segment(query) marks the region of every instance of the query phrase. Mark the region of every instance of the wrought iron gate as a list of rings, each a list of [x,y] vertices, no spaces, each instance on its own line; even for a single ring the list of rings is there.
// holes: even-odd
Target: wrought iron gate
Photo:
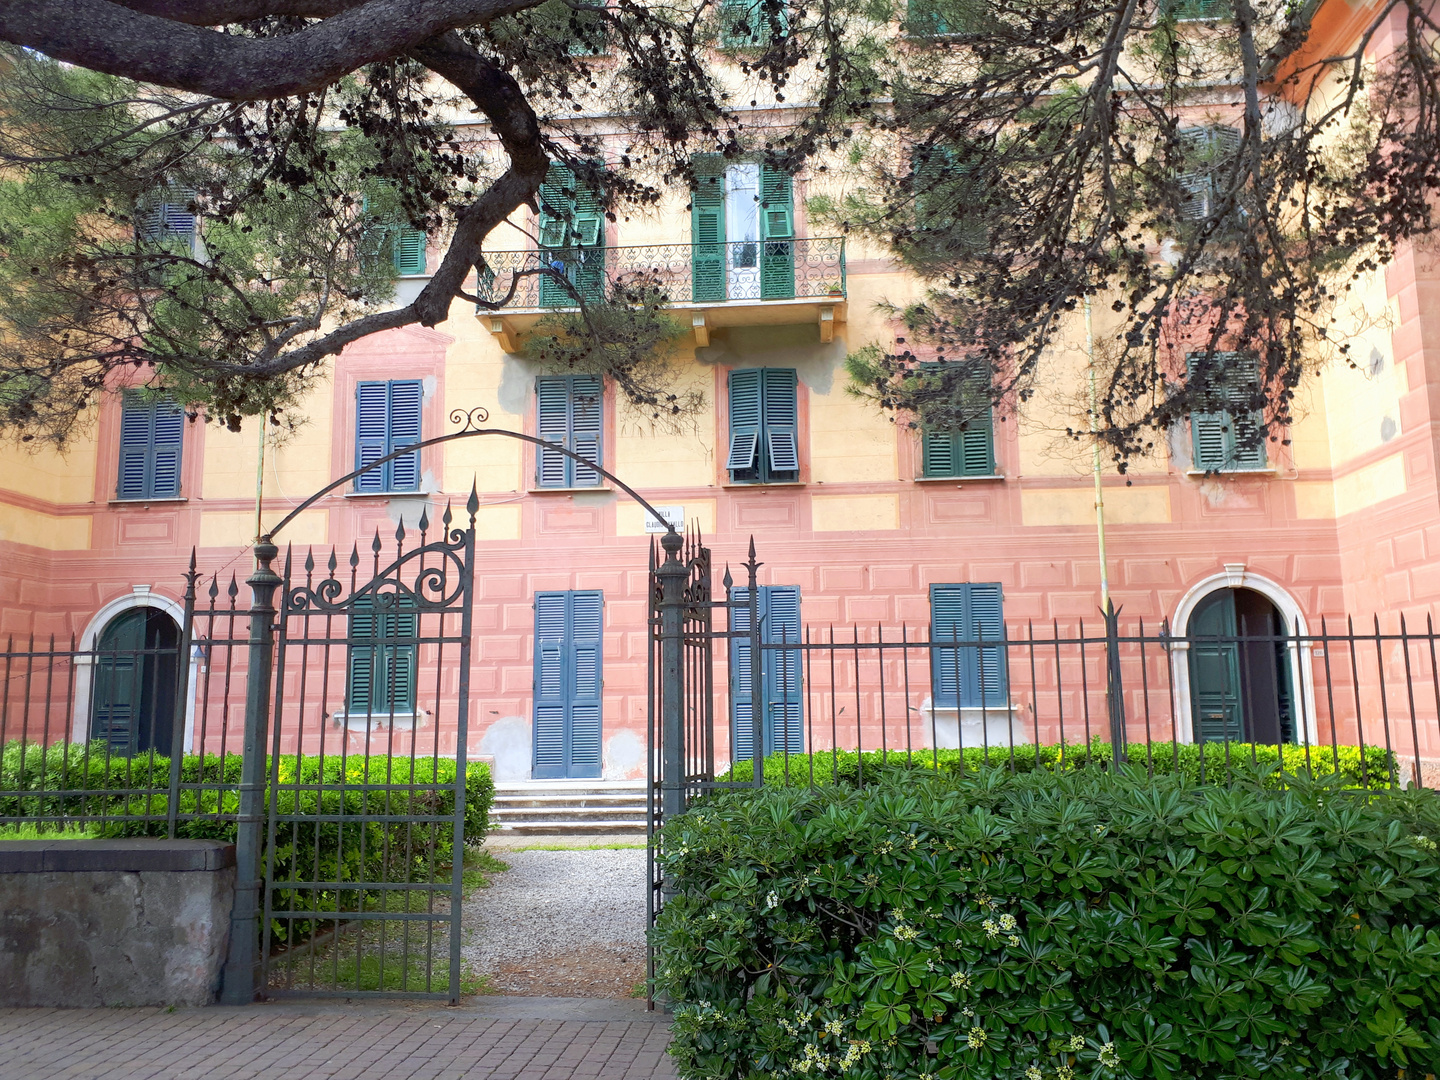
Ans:
[[[326,994],[442,997],[456,1002],[461,992],[461,926],[464,842],[467,828],[466,755],[477,498],[472,492],[467,526],[457,526],[448,506],[436,536],[425,513],[410,531],[401,523],[390,540],[376,533],[367,551],[286,556],[278,606],[266,821],[260,989],[264,995]]]

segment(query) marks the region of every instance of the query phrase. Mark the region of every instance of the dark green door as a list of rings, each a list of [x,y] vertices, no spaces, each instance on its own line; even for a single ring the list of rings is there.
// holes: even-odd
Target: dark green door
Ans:
[[[1197,742],[1243,740],[1245,729],[1235,597],[1233,591],[1227,589],[1216,592],[1204,600],[1191,616],[1188,626],[1192,706],[1195,738]]]
[[[138,608],[123,613],[108,623],[97,641],[92,699],[90,739],[106,742],[111,753],[128,756],[153,751],[160,756],[169,756],[172,748],[177,686],[178,627],[167,615],[153,608]]]

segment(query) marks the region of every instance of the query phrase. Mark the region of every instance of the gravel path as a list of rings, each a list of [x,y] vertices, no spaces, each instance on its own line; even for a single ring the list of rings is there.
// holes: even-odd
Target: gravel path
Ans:
[[[626,997],[645,976],[645,850],[496,851],[511,869],[492,875],[492,886],[467,895],[463,916],[465,964],[472,972],[489,976],[498,993],[539,996]]]

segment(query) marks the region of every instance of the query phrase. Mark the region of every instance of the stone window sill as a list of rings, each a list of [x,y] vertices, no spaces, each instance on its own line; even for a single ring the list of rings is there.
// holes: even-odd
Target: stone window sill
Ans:
[[[945,477],[937,476],[919,476],[912,478],[915,483],[929,484],[948,483],[961,484],[967,482],[983,482],[1002,481],[1006,479],[1005,474],[991,474],[952,476]]]
[[[527,493],[535,495],[590,493],[610,493],[615,490],[607,485],[594,485],[590,486],[564,487],[531,487]]]
[[[109,500],[108,505],[120,507],[131,506],[147,506],[151,504],[171,504],[189,502],[188,497],[181,496],[123,499],[117,498]]]

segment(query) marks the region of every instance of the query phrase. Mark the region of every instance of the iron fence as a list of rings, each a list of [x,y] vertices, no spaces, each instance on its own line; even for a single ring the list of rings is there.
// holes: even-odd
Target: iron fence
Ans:
[[[615,247],[579,247],[486,253],[487,270],[478,287],[480,299],[490,303],[503,302],[506,310],[519,311],[577,307],[576,294],[590,301],[618,295],[642,296],[657,293],[668,303],[716,304],[729,302],[812,298],[844,300],[846,285],[844,238],[821,238],[763,241]]]

